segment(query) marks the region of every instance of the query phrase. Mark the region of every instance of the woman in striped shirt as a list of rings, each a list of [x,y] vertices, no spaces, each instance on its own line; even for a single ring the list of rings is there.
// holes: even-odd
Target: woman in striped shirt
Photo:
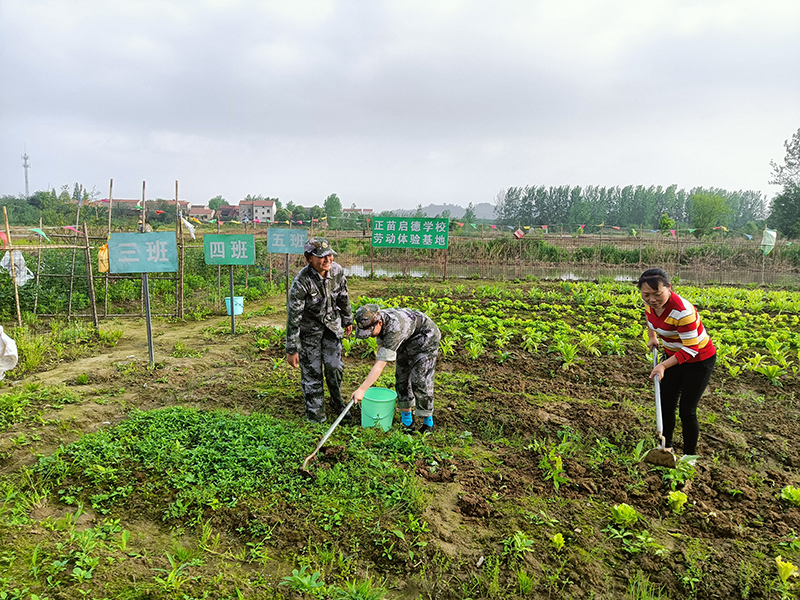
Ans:
[[[646,270],[640,277],[637,284],[644,302],[649,334],[648,346],[651,350],[659,345],[659,338],[663,346],[663,360],[653,368],[649,378],[659,375],[665,440],[667,449],[671,451],[673,433],[675,426],[675,413],[678,406],[683,431],[684,445],[684,455],[696,455],[699,435],[699,422],[697,418],[697,408],[699,401],[709,382],[716,360],[716,350],[702,323],[696,308],[673,291],[668,276],[664,270],[656,268]]]

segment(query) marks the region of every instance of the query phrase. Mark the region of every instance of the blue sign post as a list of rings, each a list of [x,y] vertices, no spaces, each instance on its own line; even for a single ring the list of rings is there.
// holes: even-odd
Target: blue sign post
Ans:
[[[111,273],[141,273],[142,279],[142,288],[145,306],[150,366],[154,366],[154,356],[149,296],[148,273],[153,272],[178,272],[178,256],[175,232],[150,232],[148,233],[118,233],[109,235],[109,269]]]

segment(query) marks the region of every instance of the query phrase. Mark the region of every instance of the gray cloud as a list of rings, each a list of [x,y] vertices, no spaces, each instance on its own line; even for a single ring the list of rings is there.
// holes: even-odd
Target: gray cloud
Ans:
[[[117,195],[136,195],[144,178],[155,195],[172,196],[175,178],[180,181],[181,195],[201,203],[220,193],[234,203],[250,192],[308,204],[319,203],[334,190],[345,202],[382,209],[405,208],[428,202],[491,202],[502,187],[530,184],[710,186],[768,191],[769,160],[783,158],[783,143],[797,128],[800,5],[791,0],[678,2],[441,2],[287,2],[166,0],[109,2],[0,0],[0,72],[9,92],[0,96],[0,195],[22,192],[21,150],[30,154],[32,189],[78,181],[105,191],[113,176]]]

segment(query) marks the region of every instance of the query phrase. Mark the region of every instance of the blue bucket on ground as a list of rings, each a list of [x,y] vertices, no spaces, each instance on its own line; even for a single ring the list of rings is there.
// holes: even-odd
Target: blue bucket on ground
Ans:
[[[233,299],[233,303],[234,315],[240,315],[243,313],[244,297],[240,296],[235,296]],[[227,313],[230,317],[231,313],[231,298],[226,296],[225,300]]]
[[[397,393],[393,390],[380,387],[371,387],[366,391],[362,400],[361,417],[361,425],[366,428],[378,425],[386,432],[391,428],[395,411],[395,406],[397,397]]]

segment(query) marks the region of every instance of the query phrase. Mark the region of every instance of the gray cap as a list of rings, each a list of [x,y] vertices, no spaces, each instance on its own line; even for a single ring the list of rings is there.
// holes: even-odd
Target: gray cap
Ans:
[[[327,239],[314,237],[309,239],[306,243],[304,248],[304,252],[321,258],[330,255],[336,256],[337,254],[332,248],[329,241]]]
[[[357,338],[362,339],[371,337],[373,329],[381,318],[380,307],[376,304],[367,304],[358,308],[354,317],[355,327],[356,325],[355,334]]]

